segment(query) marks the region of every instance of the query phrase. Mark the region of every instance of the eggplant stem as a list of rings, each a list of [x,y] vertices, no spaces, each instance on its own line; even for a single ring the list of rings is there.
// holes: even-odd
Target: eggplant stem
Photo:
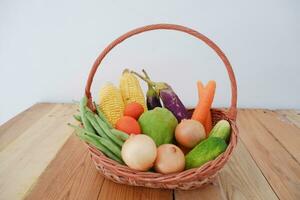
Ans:
[[[151,80],[149,76],[145,70],[143,68],[142,71],[147,79]]]
[[[142,71],[143,73],[147,79],[151,80],[149,76],[145,70],[143,68]],[[149,83],[147,83],[148,87],[148,90],[152,90],[150,89],[154,90],[153,85],[152,85]]]
[[[158,96],[160,94],[160,90],[162,89],[169,88],[169,87],[166,83],[162,82],[154,82],[149,79],[150,78],[144,77],[138,73],[134,71],[129,71],[134,74],[143,80],[148,83],[148,87],[152,87],[156,92]],[[145,73],[145,70],[143,70],[143,73]]]
[[[137,76],[141,79],[143,80],[153,87],[155,87],[156,83],[155,85],[155,82],[151,81],[149,78],[145,77],[144,77],[138,73],[134,71],[131,71],[131,73],[135,74]]]

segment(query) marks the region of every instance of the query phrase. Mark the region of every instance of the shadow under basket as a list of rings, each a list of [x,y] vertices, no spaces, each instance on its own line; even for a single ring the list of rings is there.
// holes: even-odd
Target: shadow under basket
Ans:
[[[97,169],[107,178],[117,183],[135,186],[140,186],[154,188],[176,189],[187,190],[198,188],[213,181],[219,170],[223,167],[230,157],[237,144],[238,132],[236,124],[236,117],[237,111],[236,107],[237,103],[237,87],[235,77],[231,66],[226,56],[217,45],[205,36],[194,30],[183,26],[171,24],[155,24],[138,28],[126,33],[115,40],[106,47],[96,60],[90,72],[86,86],[85,93],[88,98],[88,105],[90,109],[95,110],[92,101],[90,90],[94,76],[101,62],[108,53],[116,46],[123,41],[132,36],[143,32],[160,29],[167,30],[174,30],[184,32],[193,36],[201,40],[213,49],[222,60],[227,70],[231,84],[231,105],[229,109],[211,109],[213,124],[222,119],[228,120],[231,126],[231,134],[229,143],[226,151],[213,160],[208,162],[200,167],[191,169],[178,173],[168,174],[166,175],[154,172],[142,172],[131,169],[125,165],[122,165],[107,157],[101,152],[95,148],[89,145],[87,145],[92,159]]]

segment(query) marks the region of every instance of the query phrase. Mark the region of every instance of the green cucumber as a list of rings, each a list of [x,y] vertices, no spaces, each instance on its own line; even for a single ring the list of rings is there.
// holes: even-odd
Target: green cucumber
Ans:
[[[210,137],[202,141],[188,153],[185,157],[185,168],[188,169],[200,167],[209,161],[213,160],[226,150],[227,146],[226,142],[222,139],[217,137]]]
[[[225,120],[220,120],[213,128],[210,133],[209,136],[210,137],[217,137],[222,139],[226,141],[227,143],[228,141],[230,136],[231,128],[229,122]]]

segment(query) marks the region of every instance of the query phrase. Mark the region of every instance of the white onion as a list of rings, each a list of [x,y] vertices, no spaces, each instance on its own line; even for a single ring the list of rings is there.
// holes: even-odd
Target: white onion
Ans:
[[[185,158],[183,152],[176,146],[172,144],[165,144],[158,147],[157,152],[157,156],[154,167],[156,171],[165,174],[180,172],[184,170],[185,164]]]
[[[204,127],[203,126],[201,123],[195,120],[190,119],[188,120],[182,120],[178,125],[176,128],[175,133],[175,137],[177,142],[183,146],[188,148],[192,148],[198,144],[201,140],[205,139],[206,136]]]
[[[154,142],[149,136],[142,134],[138,135],[131,135],[125,142],[122,147],[121,155],[123,160],[130,168],[141,171],[146,171],[152,167],[155,161],[157,155],[156,146]]]

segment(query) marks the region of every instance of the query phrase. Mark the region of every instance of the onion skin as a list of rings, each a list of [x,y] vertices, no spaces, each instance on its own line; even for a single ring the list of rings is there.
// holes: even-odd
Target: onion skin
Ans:
[[[201,123],[195,120],[190,119],[188,120],[182,120],[181,123],[180,122],[176,128],[175,133],[175,135],[176,141],[181,145],[187,148],[192,148],[198,144],[201,140],[205,139],[206,136],[204,127],[203,126]]]
[[[157,172],[165,174],[180,172],[184,170],[185,166],[185,158],[183,153],[180,148],[172,144],[165,144],[158,147],[157,152],[157,156],[154,167]]]
[[[156,144],[154,142],[149,136],[142,134],[138,135],[131,135],[125,142],[122,147],[122,149],[121,153],[123,161],[132,169],[134,169],[140,171],[146,171],[150,169],[154,164],[157,154]]]

